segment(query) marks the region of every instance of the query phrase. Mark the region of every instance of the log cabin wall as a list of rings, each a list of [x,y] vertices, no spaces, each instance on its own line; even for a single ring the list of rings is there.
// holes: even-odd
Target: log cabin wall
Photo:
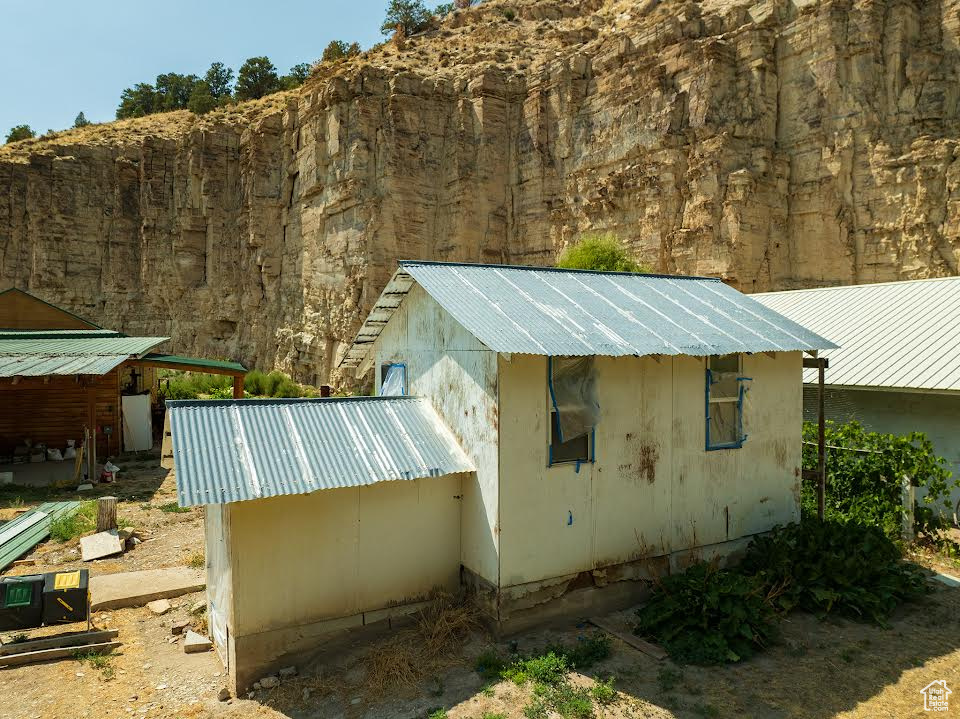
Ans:
[[[28,438],[35,444],[44,442],[48,447],[65,448],[68,439],[75,439],[78,447],[82,442],[85,427],[97,428],[97,458],[101,463],[109,456],[117,454],[122,445],[120,413],[119,376],[121,367],[101,376],[76,376],[24,377],[14,384],[13,378],[0,378],[0,456],[12,454],[14,448]],[[109,438],[100,430],[105,426],[113,427],[113,433]]]

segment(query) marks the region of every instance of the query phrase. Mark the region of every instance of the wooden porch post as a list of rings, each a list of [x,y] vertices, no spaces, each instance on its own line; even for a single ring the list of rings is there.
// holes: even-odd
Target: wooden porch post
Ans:
[[[233,399],[242,399],[244,396],[244,377],[241,375],[234,375],[233,382]]]
[[[825,394],[824,390],[826,362],[824,358],[817,358],[818,370],[818,486],[817,490],[818,504],[818,517],[822,521],[825,515],[825,494],[826,472],[825,443]]]

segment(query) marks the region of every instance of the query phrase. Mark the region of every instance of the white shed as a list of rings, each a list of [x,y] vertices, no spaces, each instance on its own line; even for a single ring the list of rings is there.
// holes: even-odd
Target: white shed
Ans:
[[[333,632],[386,623],[417,610],[436,588],[454,592],[459,586],[460,495],[465,473],[475,469],[426,400],[409,397],[206,401],[168,401],[180,506],[205,505],[205,527],[208,609],[212,637],[235,690],[242,690],[270,670],[314,648]]]
[[[714,279],[444,263],[403,262],[340,362],[362,376],[373,368],[378,390],[424,397],[434,405],[477,469],[463,484],[461,553],[464,580],[475,589],[494,626],[510,630],[544,618],[549,611],[628,604],[643,594],[644,580],[696,559],[727,554],[745,545],[751,536],[799,518],[802,408],[802,355],[835,345]]]

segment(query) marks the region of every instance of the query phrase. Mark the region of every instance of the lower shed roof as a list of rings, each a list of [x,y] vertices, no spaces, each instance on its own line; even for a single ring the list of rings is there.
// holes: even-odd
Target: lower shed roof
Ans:
[[[204,401],[167,401],[180,506],[227,503],[282,495],[302,494],[324,489],[364,486],[384,481],[423,478],[476,470],[427,399],[412,397],[355,397],[347,398]]]

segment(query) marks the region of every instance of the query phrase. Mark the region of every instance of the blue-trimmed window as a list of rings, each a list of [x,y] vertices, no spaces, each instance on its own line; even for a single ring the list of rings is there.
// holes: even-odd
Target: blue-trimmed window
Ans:
[[[402,363],[388,363],[381,366],[381,379],[380,396],[406,396],[408,389],[406,371],[406,365]]]
[[[707,361],[705,397],[706,429],[706,450],[713,450],[740,448],[746,439],[743,430],[743,409],[747,378],[742,375],[741,355],[736,354],[710,356]]]
[[[592,428],[587,432],[574,437],[564,437],[559,417],[557,398],[554,388],[554,374],[556,363],[554,357],[548,357],[548,384],[550,396],[550,442],[548,448],[548,465],[568,464],[576,464],[578,470],[581,463],[593,462],[595,457],[595,430]],[[564,358],[557,358],[562,363]]]

